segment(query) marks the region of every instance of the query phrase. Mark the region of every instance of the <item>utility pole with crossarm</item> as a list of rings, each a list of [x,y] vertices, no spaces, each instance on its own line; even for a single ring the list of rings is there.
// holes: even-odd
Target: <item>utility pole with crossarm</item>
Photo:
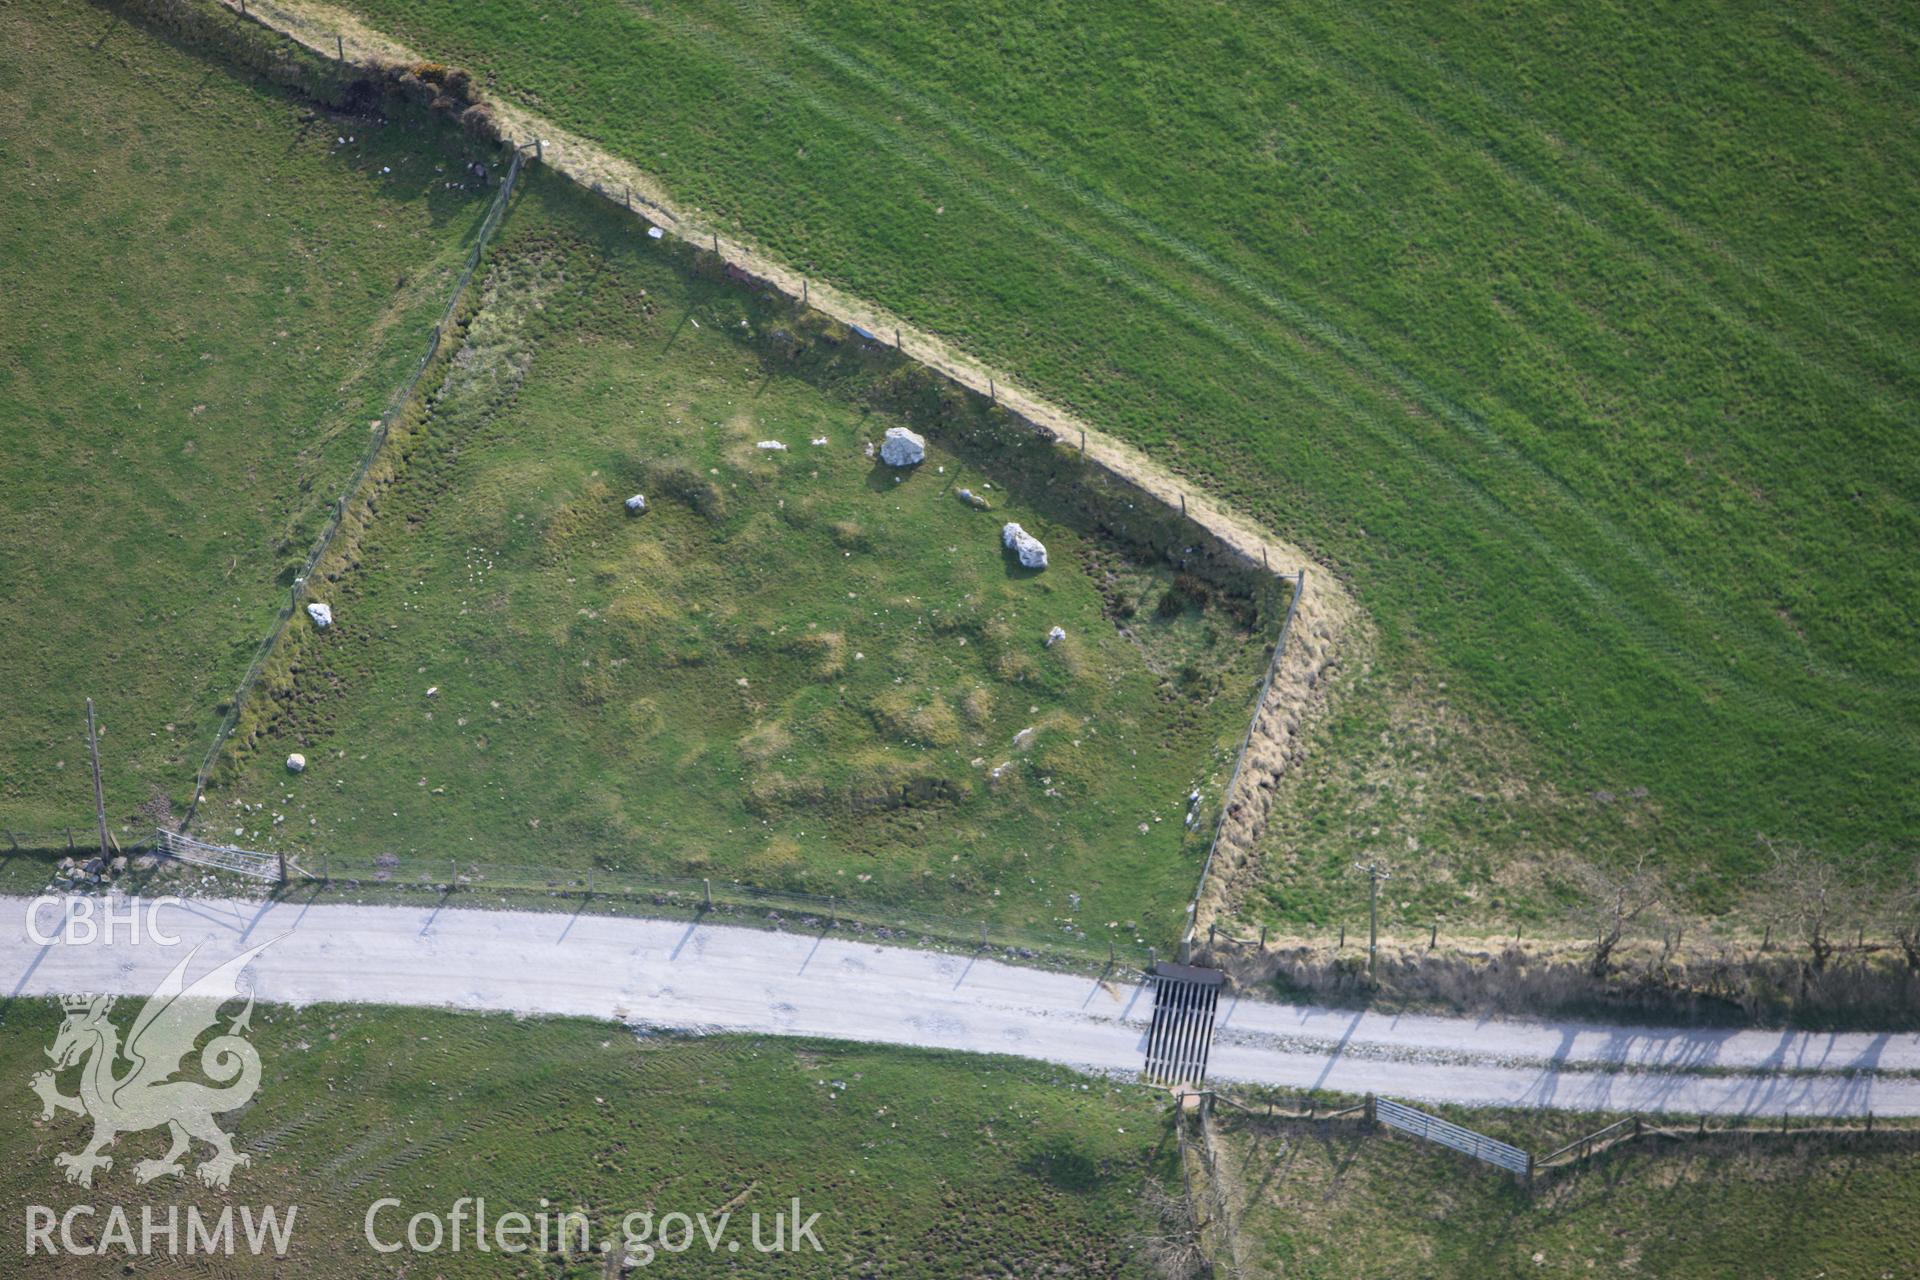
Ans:
[[[1390,872],[1377,861],[1371,861],[1366,864],[1354,864],[1354,868],[1367,874],[1370,881],[1368,970],[1370,980],[1374,977],[1377,952],[1377,907],[1379,888],[1382,881],[1391,878]]]

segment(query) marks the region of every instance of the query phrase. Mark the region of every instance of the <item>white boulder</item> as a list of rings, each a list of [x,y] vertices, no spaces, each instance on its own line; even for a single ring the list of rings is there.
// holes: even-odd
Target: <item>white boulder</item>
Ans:
[[[286,760],[286,767],[289,772],[296,774],[303,772],[307,764],[304,755],[296,752],[289,755]]]
[[[328,629],[333,623],[333,617],[329,604],[314,601],[307,606],[306,611],[317,629],[324,630]]]
[[[1044,644],[1050,648],[1056,644],[1065,640],[1066,636],[1064,629],[1056,625],[1048,630]]]
[[[646,512],[648,503],[643,494],[636,493],[625,500],[624,506],[628,513],[637,515]]]
[[[1022,566],[1031,569],[1042,569],[1049,565],[1045,545],[1029,534],[1017,522],[1008,522],[1003,527],[1003,545],[1016,553]]]
[[[787,447],[783,442],[776,440],[765,440],[758,442],[756,447],[761,450],[766,451],[787,451]]]
[[[905,467],[921,464],[925,458],[925,439],[918,434],[904,427],[891,427],[886,431],[879,452],[881,460],[888,465],[896,467]]]

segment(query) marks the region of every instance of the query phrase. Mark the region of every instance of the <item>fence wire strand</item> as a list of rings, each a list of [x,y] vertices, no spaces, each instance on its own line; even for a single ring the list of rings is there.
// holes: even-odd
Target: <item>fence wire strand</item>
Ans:
[[[422,378],[434,364],[490,239],[502,219],[522,163],[522,153],[516,148],[493,202],[481,224],[462,271],[454,285],[425,350],[405,382],[390,397],[361,459],[333,505],[331,514],[310,549],[271,628],[255,652],[198,771],[186,813],[177,828],[184,835],[194,821],[208,780],[245,704],[289,624],[306,598],[309,577],[330,548],[342,525],[349,506],[387,442],[394,422],[417,393]]]

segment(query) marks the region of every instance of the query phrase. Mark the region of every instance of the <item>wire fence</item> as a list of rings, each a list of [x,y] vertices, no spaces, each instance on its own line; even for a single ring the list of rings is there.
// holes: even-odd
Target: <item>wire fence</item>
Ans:
[[[1009,959],[1086,971],[1129,980],[1149,971],[1159,958],[1156,947],[1063,925],[1052,926],[979,914],[947,914],[891,899],[881,892],[830,894],[748,884],[730,879],[652,873],[594,865],[579,867],[538,866],[467,858],[259,851],[157,828],[146,838],[130,837],[114,854],[152,854],[161,860],[124,883],[108,877],[85,881],[97,889],[145,890],[155,874],[164,876],[164,892],[190,898],[259,892],[259,882],[273,882],[277,893],[292,894],[313,888],[357,901],[410,900],[426,894],[444,900],[467,896],[474,906],[513,905],[516,900],[575,899],[582,910],[763,928],[832,932],[898,945],[972,953],[990,950]],[[33,831],[0,829],[0,856],[50,860],[66,853],[81,861],[98,855],[90,826]],[[184,864],[208,875],[167,874]]]
[[[394,423],[419,390],[421,380],[434,365],[489,240],[501,221],[523,161],[521,151],[516,148],[493,202],[481,224],[463,268],[452,289],[427,346],[408,377],[389,400],[353,473],[332,505],[331,514],[310,549],[271,628],[261,642],[231,701],[197,774],[186,813],[177,829],[184,834],[196,817],[206,784],[251,692],[257,684],[291,619],[297,614],[307,594],[309,577],[331,546],[343,524],[348,508],[386,444]]]
[[[14,828],[0,827],[0,836],[6,843],[0,853],[11,855],[68,855],[76,857],[91,857],[100,855],[94,819],[90,816],[80,824],[33,828]],[[117,834],[109,829],[110,851],[116,853],[132,853],[144,847],[145,842],[131,838],[122,847]]]

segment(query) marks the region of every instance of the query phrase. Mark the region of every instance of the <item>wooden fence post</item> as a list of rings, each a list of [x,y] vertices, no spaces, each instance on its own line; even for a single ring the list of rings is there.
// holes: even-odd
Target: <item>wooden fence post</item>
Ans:
[[[337,60],[344,62],[344,50],[343,37],[337,33],[336,37]]]
[[[1263,953],[1267,944],[1268,932],[1268,926],[1263,924],[1260,935],[1259,948]]]
[[[711,889],[711,882],[710,878],[703,878],[704,896],[704,909],[710,912],[713,908],[713,901]]]

